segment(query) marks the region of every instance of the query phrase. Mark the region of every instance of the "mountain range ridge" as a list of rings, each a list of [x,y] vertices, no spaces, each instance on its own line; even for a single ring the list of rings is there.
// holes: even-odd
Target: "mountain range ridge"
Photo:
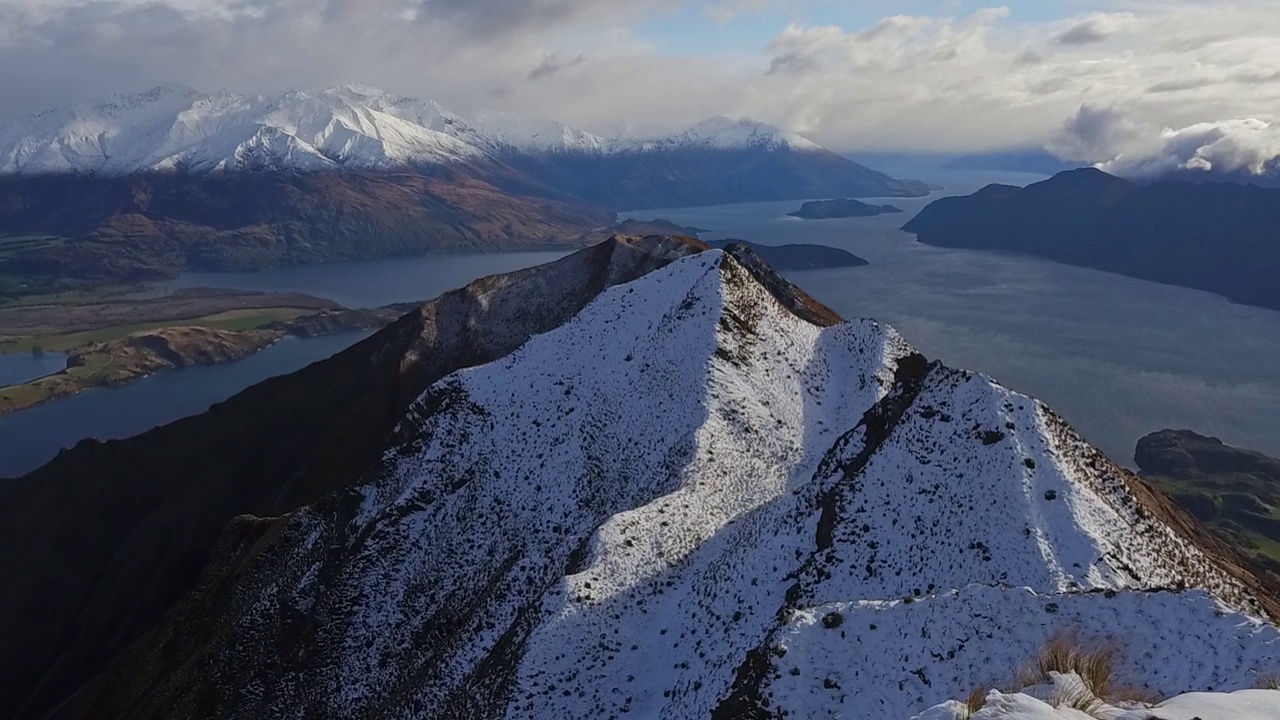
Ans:
[[[780,149],[816,152],[823,149],[800,136],[763,123],[717,116],[680,131],[652,137],[603,137],[550,120],[525,115],[481,110],[468,119],[433,101],[392,94],[357,83],[314,92],[290,91],[276,96],[242,95],[223,90],[208,95],[182,86],[168,86],[55,109],[0,123],[0,174],[65,172],[116,175],[158,171],[209,172],[232,171],[307,171],[337,169],[383,169],[500,158],[515,154],[631,154],[693,149],[703,150]]]
[[[821,197],[918,196],[929,192],[925,184],[890,177],[814,145],[801,137],[758,123],[717,118],[659,138],[607,140],[551,121],[488,112],[474,125],[432,101],[390,94],[365,86],[345,86],[318,92],[290,92],[272,97],[200,92],[173,86],[55,110],[0,123],[0,294],[55,293],[89,284],[128,283],[174,276],[186,270],[248,270],[332,260],[379,258],[440,252],[579,247],[606,235],[621,210]]]
[[[0,547],[40,547],[43,554],[0,555],[0,631],[13,640],[0,655],[0,696],[24,718],[153,718],[357,716],[459,718],[586,718],[638,716],[744,718],[829,716],[852,708],[901,719],[972,690],[996,671],[1014,668],[1063,625],[1126,635],[1134,660],[1126,669],[1154,693],[1245,687],[1275,657],[1277,590],[1185,512],[1089,446],[1048,408],[987,378],[926,360],[891,328],[869,320],[844,321],[741,247],[714,250],[687,238],[617,238],[543,267],[487,278],[440,298],[335,358],[251,389],[210,411],[130,440],[77,446],[31,476],[0,486]],[[1195,645],[1194,659],[1168,654]]]

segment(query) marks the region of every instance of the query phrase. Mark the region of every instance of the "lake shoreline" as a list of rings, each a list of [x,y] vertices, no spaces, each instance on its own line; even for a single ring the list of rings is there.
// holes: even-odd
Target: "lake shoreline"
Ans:
[[[332,309],[242,330],[231,330],[192,325],[168,326],[132,333],[122,338],[70,350],[63,370],[21,383],[0,387],[0,418],[77,394],[94,387],[119,387],[164,371],[202,365],[212,365],[240,360],[275,344],[286,337],[308,337],[380,329],[413,309],[416,305],[408,304],[366,310]]]

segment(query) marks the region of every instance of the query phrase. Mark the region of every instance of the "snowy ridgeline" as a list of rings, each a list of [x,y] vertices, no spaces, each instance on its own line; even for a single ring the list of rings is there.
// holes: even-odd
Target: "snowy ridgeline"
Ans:
[[[316,92],[290,92],[277,96],[245,96],[223,91],[207,95],[184,87],[168,87],[52,110],[0,124],[0,173],[77,172],[113,175],[152,170],[201,172],[249,169],[317,170],[336,167],[369,169],[458,162],[517,153],[619,153],[690,149],[819,149],[806,139],[761,123],[716,117],[683,131],[651,138],[604,138],[557,122],[520,114],[482,111],[467,120],[430,100],[394,95],[364,85],[349,85]]]
[[[236,631],[196,650],[218,676],[190,678],[166,666],[152,691],[177,700],[194,691],[227,698],[223,717],[363,716],[551,719],[759,717],[906,718],[1010,676],[1051,636],[1067,627],[1119,640],[1126,650],[1116,672],[1147,691],[1168,696],[1193,690],[1240,690],[1280,667],[1280,634],[1257,615],[1251,591],[1138,502],[1122,474],[1038,402],[977,375],[925,362],[892,329],[868,320],[821,327],[800,319],[728,254],[709,250],[604,292],[573,319],[501,360],[444,377],[414,404],[381,473],[346,497],[294,512],[256,555],[234,563],[234,588],[219,591],[204,620]],[[1080,718],[1017,694],[993,697],[982,718]],[[1171,701],[1166,720],[1209,700],[1194,696]],[[285,618],[324,617],[302,637]],[[963,718],[948,704],[925,713],[928,720]],[[1242,692],[1220,702],[1270,702],[1271,695]],[[1261,716],[1208,714],[1202,720],[1249,720]],[[278,657],[306,657],[301,665],[280,664]]]

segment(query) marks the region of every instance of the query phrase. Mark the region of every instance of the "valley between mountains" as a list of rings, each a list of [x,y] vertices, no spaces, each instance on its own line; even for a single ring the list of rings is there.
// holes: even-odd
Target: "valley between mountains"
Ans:
[[[1247,689],[1280,668],[1280,590],[1174,503],[1091,447],[1050,409],[983,376],[929,361],[891,328],[871,320],[842,320],[739,245],[716,250],[686,238],[619,236],[548,265],[481,280],[427,303],[355,347],[298,373],[263,383],[202,414],[124,441],[81,444],[29,476],[0,486],[0,547],[41,549],[0,555],[0,704],[15,718],[736,718],[869,717],[959,720],[970,692],[1005,680],[1064,629],[1121,641],[1115,676],[1169,703],[1135,704],[1085,688],[1130,717],[1189,720],[1203,689],[1236,720],[1275,706],[1277,691]],[[1059,692],[1081,678],[1066,672],[989,694],[975,718],[1074,718]]]

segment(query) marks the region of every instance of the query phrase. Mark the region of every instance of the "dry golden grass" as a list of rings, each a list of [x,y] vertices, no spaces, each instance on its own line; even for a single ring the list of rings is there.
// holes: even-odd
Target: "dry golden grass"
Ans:
[[[1012,681],[1004,685],[985,683],[973,689],[965,699],[966,717],[972,717],[985,707],[988,694],[993,688],[1010,695],[1032,687],[1052,684],[1052,673],[1067,675],[1073,673],[1081,678],[1082,684],[1059,685],[1053,697],[1039,697],[1057,708],[1070,708],[1095,717],[1108,705],[1129,706],[1154,706],[1167,698],[1148,688],[1120,682],[1116,675],[1116,666],[1121,654],[1119,645],[1110,639],[1102,638],[1084,639],[1074,629],[1056,631],[1037,651],[1032,660],[1017,672]],[[1254,689],[1280,690],[1280,672],[1256,673],[1251,684]]]
[[[971,716],[975,714],[985,706],[987,697],[991,690],[994,689],[992,685],[986,684],[973,689],[965,699],[965,705],[968,715]]]
[[[1106,639],[1083,640],[1074,630],[1057,631],[1040,648],[1031,662],[1018,673],[1018,680],[1024,687],[1049,683],[1053,672],[1065,674],[1074,673],[1080,676],[1086,688],[1097,698],[1111,697],[1116,661],[1119,655],[1119,647],[1113,642]]]

